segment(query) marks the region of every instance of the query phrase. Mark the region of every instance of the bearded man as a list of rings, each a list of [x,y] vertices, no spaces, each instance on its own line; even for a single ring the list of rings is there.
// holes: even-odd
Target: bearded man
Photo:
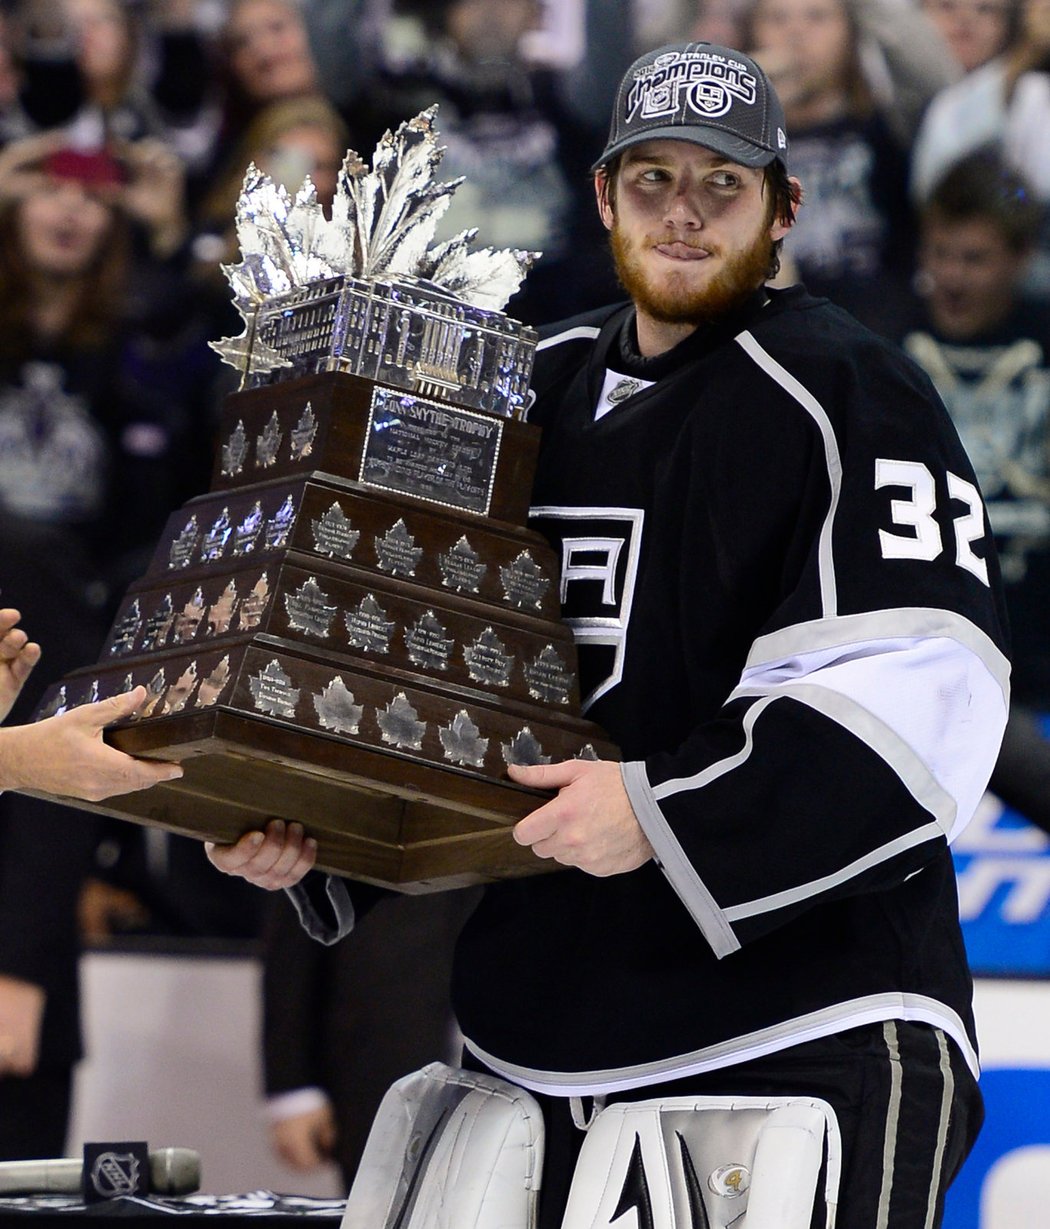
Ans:
[[[577,761],[510,769],[516,782],[558,792],[514,828],[517,841],[571,869],[490,886],[457,945],[452,998],[466,1042],[465,1065],[532,1092],[544,1112],[547,1145],[538,1223],[557,1229],[591,1105],[659,1098],[810,1096],[831,1107],[841,1141],[838,1229],[931,1229],[940,1223],[944,1191],[971,1146],[981,1119],[975,1035],[948,840],[970,819],[987,781],[1006,722],[1008,676],[997,565],[975,476],[929,381],[904,355],[801,287],[767,289],[801,192],[787,172],[788,142],[779,101],[759,66],[733,49],[700,43],[665,47],[640,58],[621,82],[608,145],[594,169],[597,203],[629,301],[552,327],[539,343],[529,418],[544,428],[531,519],[560,552],[562,611],[577,636],[585,709],[620,745],[623,763]],[[311,931],[328,939],[351,928],[356,886],[308,876],[315,851],[299,830],[278,825],[210,854],[220,868],[292,892]],[[643,1226],[687,1223],[653,1211],[659,1168],[646,1168],[642,1137],[606,1170],[611,1220]],[[688,1172],[680,1196],[695,1225],[732,1223],[745,1182],[743,1168]],[[813,1208],[813,1224],[831,1224],[833,1194]],[[566,1225],[611,1223],[572,1213]]]

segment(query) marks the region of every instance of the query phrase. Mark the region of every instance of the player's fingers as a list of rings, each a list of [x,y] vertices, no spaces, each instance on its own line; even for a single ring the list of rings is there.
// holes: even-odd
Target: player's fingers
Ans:
[[[512,833],[516,843],[525,846],[535,846],[537,842],[551,838],[559,829],[562,808],[558,805],[560,800],[556,798],[532,812],[514,826]]]
[[[234,844],[220,844],[212,842],[205,842],[205,849],[208,858],[216,868],[227,874],[236,875],[242,874],[255,856],[267,837],[263,831],[253,831],[244,834]]]
[[[41,659],[42,651],[39,645],[31,642],[25,645],[23,649],[12,662],[11,667],[12,675],[19,686],[25,682],[29,675]]]
[[[520,784],[539,789],[559,789],[575,780],[579,774],[581,765],[584,761],[569,760],[551,764],[527,765],[509,765],[508,772],[512,780]]]
[[[0,624],[0,656],[9,660],[15,659],[24,649],[28,641],[28,635],[21,629],[9,625],[5,628]]]
[[[112,755],[120,757],[120,764],[114,762],[116,769],[113,779],[106,784],[104,793],[99,794],[101,798],[143,790],[158,784],[178,779],[184,775],[183,767],[176,763],[138,759],[114,750]]]

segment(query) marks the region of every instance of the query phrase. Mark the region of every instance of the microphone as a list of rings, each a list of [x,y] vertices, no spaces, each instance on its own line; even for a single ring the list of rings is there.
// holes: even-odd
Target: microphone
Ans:
[[[78,1194],[82,1191],[84,1164],[78,1157],[44,1160],[25,1160],[0,1162],[0,1195],[59,1194]],[[154,1194],[169,1195],[184,1195],[199,1190],[201,1177],[201,1158],[198,1152],[187,1148],[169,1147],[149,1151],[149,1191]]]

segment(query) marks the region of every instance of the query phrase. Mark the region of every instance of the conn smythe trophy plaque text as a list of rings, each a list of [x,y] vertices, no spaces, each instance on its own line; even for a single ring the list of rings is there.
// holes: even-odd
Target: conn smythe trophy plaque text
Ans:
[[[369,172],[353,152],[344,165],[331,221],[325,219],[308,180],[294,197],[251,167],[237,210],[242,263],[227,269],[245,332],[215,347],[243,373],[242,388],[226,401],[210,491],[171,516],[147,572],[124,596],[99,664],[71,674],[45,696],[40,717],[144,684],[149,694],[141,715],[106,735],[123,751],[183,762],[182,780],[99,803],[94,810],[226,842],[274,817],[300,821],[318,841],[321,867],[406,891],[421,891],[551,869],[513,841],[508,828],[542,799],[507,780],[506,765],[617,755],[596,727],[580,718],[573,636],[559,618],[557,562],[541,536],[524,529],[539,433],[522,421],[536,334],[500,311],[525,272],[531,253],[468,250],[474,231],[431,247],[434,226],[456,185],[433,180],[440,152],[429,111],[383,138]]]

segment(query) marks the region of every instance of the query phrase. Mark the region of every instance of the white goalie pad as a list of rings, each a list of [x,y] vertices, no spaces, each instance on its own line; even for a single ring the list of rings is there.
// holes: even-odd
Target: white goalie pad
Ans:
[[[543,1158],[543,1122],[541,1108],[527,1092],[498,1078],[434,1063],[394,1083],[379,1106],[348,1201],[340,1229],[534,1229]]]
[[[590,1127],[576,1166],[562,1229],[683,1229],[810,1229],[812,1222],[833,1229],[841,1164],[841,1143],[835,1111],[825,1101],[816,1098],[682,1097],[613,1104],[602,1110]],[[815,1204],[823,1204],[823,1214],[814,1219]],[[817,1189],[823,1171],[823,1189]]]

